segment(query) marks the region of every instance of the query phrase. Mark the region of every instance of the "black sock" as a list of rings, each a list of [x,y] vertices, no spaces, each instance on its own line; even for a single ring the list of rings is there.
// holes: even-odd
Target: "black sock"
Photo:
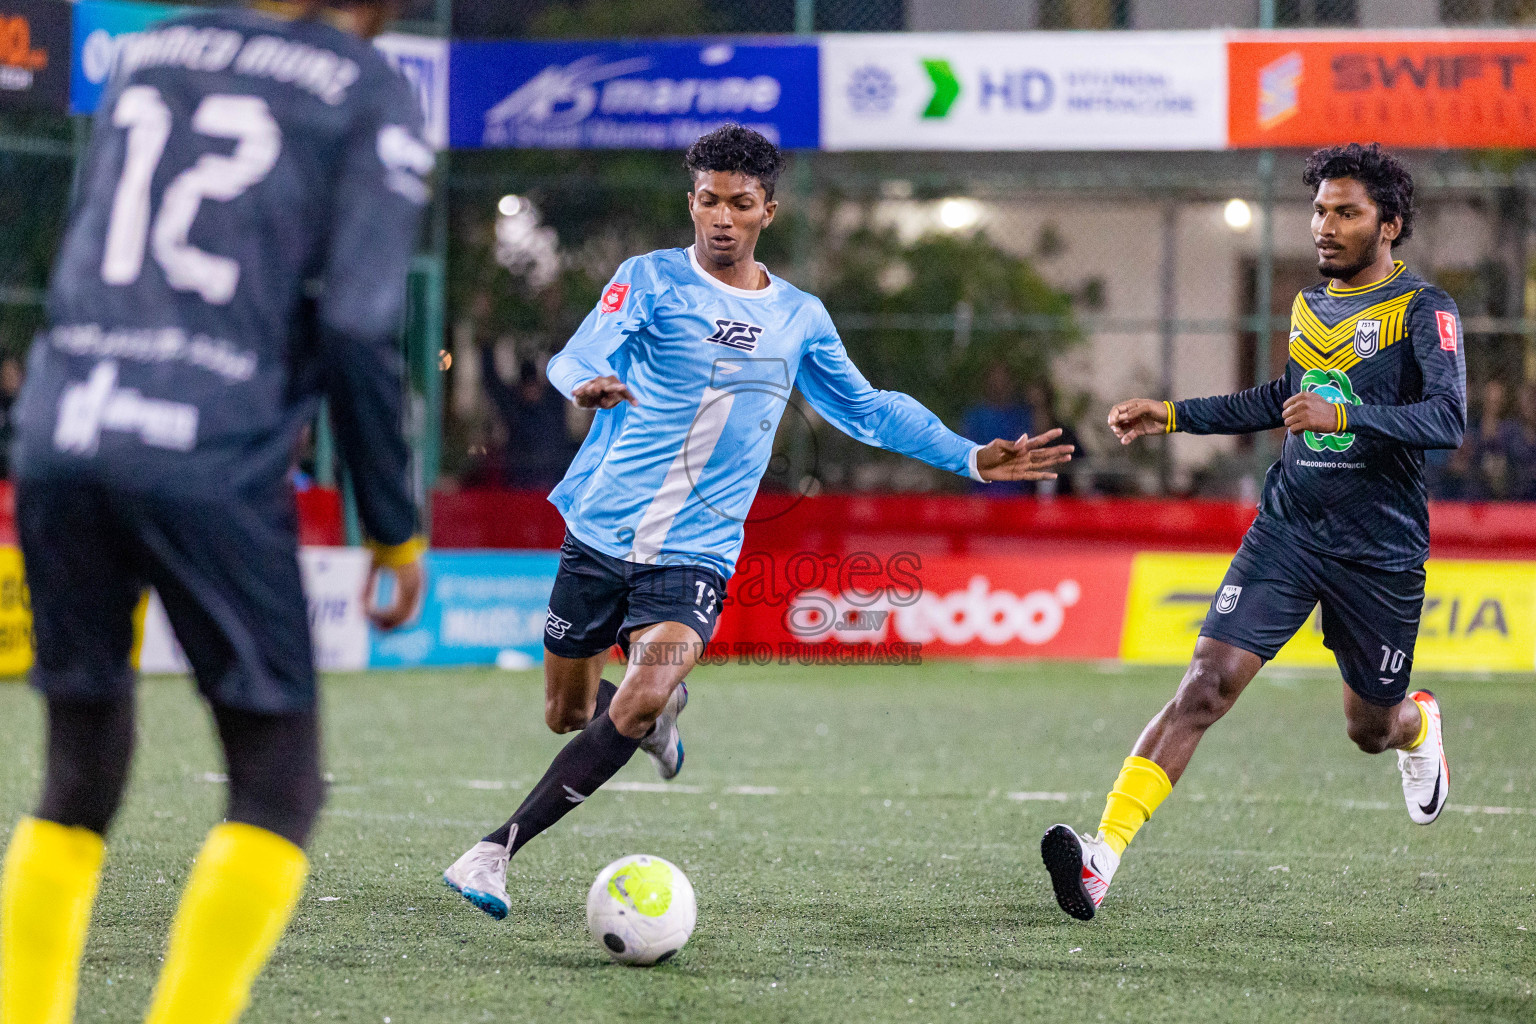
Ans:
[[[605,713],[617,692],[618,687],[614,684],[605,679],[600,679],[593,715],[593,719]]]
[[[213,712],[223,745],[229,778],[227,820],[252,825],[280,835],[298,846],[304,847],[325,798],[326,787],[320,767],[319,721],[316,709],[280,715],[265,715],[214,706]]]
[[[36,817],[63,825],[83,827],[104,836],[118,808],[127,781],[135,737],[135,703],[131,693],[103,703],[81,703],[52,699],[47,702],[48,722],[46,769],[43,790]]]
[[[599,788],[628,762],[638,747],[639,740],[629,738],[618,732],[605,710],[592,720],[555,758],[545,774],[505,825],[483,839],[506,847],[511,837],[511,852],[515,853],[532,838],[553,825]]]

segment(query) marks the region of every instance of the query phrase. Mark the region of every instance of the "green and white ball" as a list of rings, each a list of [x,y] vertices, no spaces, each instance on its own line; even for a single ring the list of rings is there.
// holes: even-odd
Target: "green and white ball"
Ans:
[[[635,966],[648,966],[670,959],[688,941],[697,920],[694,888],[681,870],[663,858],[634,854],[612,862],[599,874],[590,889],[587,902],[587,921],[592,936],[616,961]]]

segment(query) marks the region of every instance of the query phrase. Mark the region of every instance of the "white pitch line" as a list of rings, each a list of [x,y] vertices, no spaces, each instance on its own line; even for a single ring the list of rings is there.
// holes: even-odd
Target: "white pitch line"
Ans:
[[[606,783],[601,789],[616,791],[629,792],[664,793],[699,794],[704,792],[703,787],[656,782],[624,781]]]
[[[1185,798],[1193,803],[1268,803],[1341,808],[1345,811],[1397,811],[1403,805],[1385,800],[1300,800],[1275,794],[1216,795],[1194,792]],[[604,789],[611,792],[658,792],[662,794],[697,795],[718,792],[736,797],[778,797],[788,792],[778,786],[725,786],[717,792],[707,786],[692,786],[642,781],[610,781]],[[1092,792],[1067,792],[1048,789],[1027,789],[1023,791],[1006,792],[1005,797],[1018,803],[1066,803],[1094,798]],[[1536,815],[1536,808],[1516,808],[1492,804],[1447,803],[1445,809],[1464,815],[1481,814],[1502,817],[1506,815]],[[414,785],[418,788],[435,785],[454,785],[433,780],[371,780],[365,785],[334,786],[332,794],[354,794],[379,785]],[[523,786],[519,780],[504,781],[493,778],[463,778],[458,785],[483,791],[503,791]],[[202,772],[196,777],[205,783],[225,783],[230,779],[221,772]],[[870,794],[832,791],[827,794],[860,799]],[[948,794],[967,799],[967,794]],[[987,797],[998,794],[994,789]]]

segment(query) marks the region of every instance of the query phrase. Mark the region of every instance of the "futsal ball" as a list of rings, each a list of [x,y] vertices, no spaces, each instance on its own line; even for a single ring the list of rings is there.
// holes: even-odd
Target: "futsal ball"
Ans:
[[[695,892],[689,880],[679,868],[662,858],[644,855],[630,855],[610,863],[595,879],[587,898],[587,920],[591,935],[616,961],[633,966],[649,966],[667,960],[677,953],[690,937],[696,922]]]

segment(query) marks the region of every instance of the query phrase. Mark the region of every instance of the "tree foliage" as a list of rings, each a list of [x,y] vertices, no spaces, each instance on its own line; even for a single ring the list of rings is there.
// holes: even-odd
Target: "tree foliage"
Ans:
[[[844,341],[857,364],[882,387],[908,392],[948,419],[956,418],[974,399],[986,367],[998,361],[1009,367],[1015,380],[1048,379],[1050,358],[1082,337],[1074,326],[1063,328],[1038,318],[1061,318],[1070,325],[1072,296],[1045,283],[1028,259],[1003,250],[982,231],[972,235],[930,234],[904,244],[894,229],[863,226],[846,238],[828,264],[833,272],[822,296],[833,316],[856,326],[843,327]]]

